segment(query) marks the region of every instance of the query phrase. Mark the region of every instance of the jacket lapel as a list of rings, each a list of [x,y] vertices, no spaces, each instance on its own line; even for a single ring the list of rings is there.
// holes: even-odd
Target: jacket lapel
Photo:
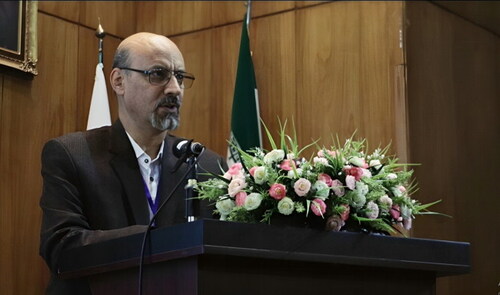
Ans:
[[[136,224],[149,224],[149,210],[143,183],[142,178],[135,154],[125,131],[120,121],[118,121],[112,126],[111,139],[111,144],[110,149],[114,156],[111,160],[111,164],[123,187],[126,197],[126,201],[129,203],[131,212]]]
[[[174,192],[174,190],[176,185],[178,185],[186,171],[186,164],[181,164],[175,173],[173,170],[178,160],[178,158],[173,155],[172,148],[177,138],[167,134],[164,147],[162,161],[162,174],[160,180],[160,190],[159,195],[160,201],[160,205],[164,203],[163,207],[158,215],[158,225],[170,225],[176,223],[182,222],[184,217],[184,187],[187,181],[183,181]]]

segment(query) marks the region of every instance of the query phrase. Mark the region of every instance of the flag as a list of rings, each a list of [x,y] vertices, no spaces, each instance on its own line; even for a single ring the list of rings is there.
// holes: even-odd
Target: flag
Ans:
[[[235,87],[232,108],[230,142],[237,147],[245,151],[255,147],[262,147],[262,141],[260,125],[260,119],[258,98],[258,94],[254,70],[250,48],[247,23],[243,21]],[[228,148],[228,152],[227,161],[229,165],[236,162],[241,162],[236,148],[230,144]]]
[[[103,63],[97,63],[96,70],[94,86],[91,101],[87,125],[87,130],[105,126],[111,125],[111,121],[109,105],[108,99],[105,79],[103,71]]]

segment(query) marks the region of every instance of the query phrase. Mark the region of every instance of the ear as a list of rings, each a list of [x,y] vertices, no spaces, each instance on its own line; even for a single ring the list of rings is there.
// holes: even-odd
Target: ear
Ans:
[[[110,76],[110,84],[114,91],[118,96],[122,96],[124,93],[124,77],[123,73],[120,69],[116,68],[115,68],[111,71]]]

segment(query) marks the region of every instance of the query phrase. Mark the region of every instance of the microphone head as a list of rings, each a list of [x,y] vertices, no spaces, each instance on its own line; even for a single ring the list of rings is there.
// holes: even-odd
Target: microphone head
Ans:
[[[206,148],[200,143],[198,142],[193,142],[193,140],[179,139],[174,143],[173,150],[173,154],[178,158],[183,158],[183,157],[192,155],[197,156]]]
[[[174,156],[178,157],[176,158],[181,158],[182,156],[186,154],[189,144],[190,146],[190,141],[189,141],[185,139],[178,139],[174,144],[172,149]]]
[[[197,142],[192,142],[190,148],[191,146],[190,150],[192,154],[196,155],[196,156],[201,154],[205,148],[201,143]]]

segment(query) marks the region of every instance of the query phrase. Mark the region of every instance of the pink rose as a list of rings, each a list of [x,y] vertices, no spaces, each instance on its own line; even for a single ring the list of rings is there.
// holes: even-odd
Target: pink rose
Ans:
[[[348,166],[344,167],[344,170],[347,175],[350,175],[354,177],[356,181],[359,181],[363,175],[363,171],[361,168],[355,167]]]
[[[247,197],[247,193],[243,191],[241,191],[236,194],[235,199],[236,206],[240,207],[243,206]]]
[[[326,149],[327,154],[332,157],[336,157],[337,153],[335,151],[327,150]],[[323,150],[319,150],[317,153],[317,156],[320,157],[325,157],[324,152]]]
[[[398,185],[398,188],[401,193],[405,193],[407,191],[405,187],[400,185],[399,187]]]
[[[340,197],[344,196],[345,192],[344,186],[342,182],[339,180],[336,179],[332,181],[332,186],[331,184],[332,189],[334,192],[336,196]]]
[[[354,190],[356,186],[356,182],[355,177],[351,175],[347,175],[346,178],[346,184],[349,189]]]
[[[258,167],[259,166],[256,166],[252,167],[249,171],[249,173],[252,175],[250,176],[254,176],[255,171]]]
[[[325,182],[328,186],[329,187],[333,186],[332,185],[332,179],[329,175],[325,173],[322,173],[318,175],[318,180]]]
[[[350,210],[350,206],[348,204],[344,204],[341,206],[345,207],[345,209],[340,215],[341,219],[344,221],[348,220],[349,218]]]
[[[326,211],[326,206],[325,202],[321,199],[317,198],[312,201],[310,207],[313,213],[317,216],[323,216],[323,215]]]
[[[294,187],[294,189],[295,193],[299,196],[305,196],[309,191],[311,187],[311,182],[304,178],[300,178],[295,182]]]
[[[282,184],[278,183],[274,183],[269,190],[269,192],[270,196],[277,200],[279,200],[283,199],[286,195],[286,187]]]
[[[292,167],[293,160],[286,159],[281,162],[280,167],[283,170],[289,171],[294,169]]]
[[[397,206],[396,204],[392,206],[390,210],[390,215],[391,215],[393,219],[398,220],[400,218],[401,214],[400,208],[398,204]]]
[[[229,183],[228,188],[228,194],[232,197],[233,197],[239,192],[243,190],[247,185],[247,184],[245,181],[245,179],[239,178],[235,178]]]
[[[242,168],[242,164],[240,163],[236,163],[232,165],[227,172],[231,175],[238,175]]]

